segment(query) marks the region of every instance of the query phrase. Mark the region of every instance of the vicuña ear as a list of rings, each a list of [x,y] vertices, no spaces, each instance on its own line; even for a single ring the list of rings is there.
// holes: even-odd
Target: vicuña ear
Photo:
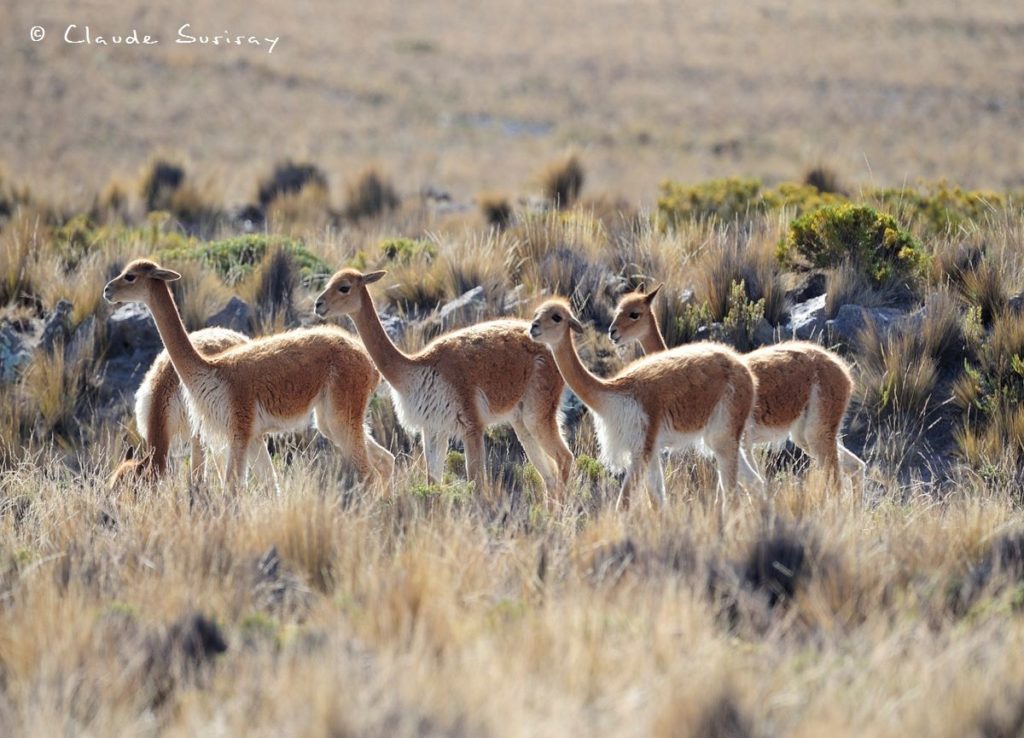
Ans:
[[[172,270],[162,268],[158,268],[149,273],[149,277],[158,280],[171,282],[181,279],[181,275],[178,273]]]
[[[387,274],[386,270],[380,270],[363,275],[362,280],[362,284],[368,284],[373,283],[381,279]]]
[[[568,324],[572,330],[578,333],[582,333],[586,330],[580,321],[572,316],[568,316]]]
[[[663,284],[659,284],[645,296],[645,304],[651,304],[656,296],[663,286]]]
[[[645,282],[640,282],[637,286],[635,291],[640,294],[644,294],[645,292]]]

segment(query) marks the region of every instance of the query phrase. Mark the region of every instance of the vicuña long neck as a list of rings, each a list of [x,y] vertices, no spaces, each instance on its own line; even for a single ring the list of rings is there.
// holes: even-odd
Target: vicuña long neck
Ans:
[[[575,348],[571,333],[567,339],[558,344],[552,351],[558,368],[569,388],[589,407],[598,414],[603,412],[609,392],[606,382],[590,372],[582,363]]]
[[[187,386],[196,380],[201,372],[209,368],[209,364],[198,352],[192,344],[182,323],[170,289],[166,282],[160,282],[152,287],[151,298],[149,306],[160,336],[175,370],[183,383]]]
[[[652,314],[649,318],[649,329],[641,336],[640,343],[645,354],[651,354],[660,352],[666,350],[667,347],[656,320]]]
[[[384,329],[368,291],[363,289],[360,297],[361,309],[352,315],[353,321],[366,349],[384,378],[394,387],[400,386],[406,370],[412,365],[411,359],[394,345]]]

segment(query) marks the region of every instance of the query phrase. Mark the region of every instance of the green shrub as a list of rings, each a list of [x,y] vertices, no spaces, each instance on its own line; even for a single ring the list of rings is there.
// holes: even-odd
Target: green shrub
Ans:
[[[733,282],[730,290],[726,313],[723,319],[722,324],[727,336],[733,345],[741,351],[748,351],[755,347],[754,335],[759,324],[765,317],[765,298],[754,301],[748,300],[746,287],[743,281]]]
[[[900,228],[892,216],[863,205],[843,204],[822,208],[805,214],[792,222],[786,237],[780,245],[778,252],[779,260],[789,265],[802,261],[816,268],[838,267],[845,262],[850,262],[878,286],[894,280],[912,280],[921,274],[927,259],[918,242],[910,233]]]
[[[821,190],[811,184],[800,184],[789,182],[782,182],[776,188],[763,192],[762,203],[766,209],[771,210],[788,209],[798,216],[829,206],[836,205],[846,202],[846,197],[840,193]]]
[[[761,207],[761,181],[750,178],[727,178],[713,180],[695,185],[687,185],[665,181],[661,186],[661,193],[657,201],[658,212],[664,224],[673,227],[681,221],[714,217],[726,221],[735,219]]]
[[[199,261],[215,269],[227,284],[232,285],[252,272],[255,267],[261,263],[269,250],[276,248],[288,253],[297,267],[303,280],[309,280],[329,274],[331,270],[326,263],[303,246],[301,242],[281,236],[248,235],[228,239],[206,242],[191,241],[179,247],[163,249],[155,254],[157,260],[172,263],[176,261]]]
[[[674,227],[682,221],[713,217],[723,221],[727,221],[773,210],[788,209],[798,215],[845,202],[846,198],[841,193],[823,192],[811,184],[788,182],[780,183],[777,187],[765,189],[759,179],[734,177],[707,181],[694,185],[666,182],[661,185],[661,194],[657,201],[659,216],[663,225]]]
[[[986,191],[972,191],[940,182],[924,186],[920,189],[879,189],[870,193],[869,198],[897,216],[910,228],[925,235],[937,235],[952,232],[970,223],[981,223],[992,211],[1006,207],[1008,201],[1006,197],[998,193]]]
[[[401,237],[382,240],[379,244],[378,248],[382,256],[389,261],[407,264],[422,256],[429,260],[434,258],[437,254],[436,246],[430,241],[423,239],[413,239]]]

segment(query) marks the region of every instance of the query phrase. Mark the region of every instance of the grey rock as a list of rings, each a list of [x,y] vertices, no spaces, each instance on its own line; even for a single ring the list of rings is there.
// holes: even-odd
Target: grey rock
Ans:
[[[763,317],[755,328],[753,335],[753,344],[756,346],[763,346],[772,344],[777,341],[776,337],[775,328]]]
[[[162,343],[150,312],[145,306],[137,303],[128,303],[117,308],[107,319],[108,350],[97,381],[100,403],[118,403],[134,395],[146,371],[162,348]]]
[[[92,353],[95,342],[95,332],[96,320],[94,315],[89,315],[78,326],[65,344],[65,360],[68,364],[87,359]]]
[[[482,286],[477,286],[445,304],[440,310],[438,317],[443,328],[450,329],[456,321],[461,324],[469,322],[475,322],[481,318],[487,302],[485,291]]]
[[[141,383],[143,378],[159,351],[159,349],[153,351],[139,351],[132,354],[124,354],[112,357],[102,362],[96,384],[99,403],[106,405],[118,404],[133,397]]]
[[[148,309],[140,303],[128,303],[118,307],[107,319],[107,334],[109,338],[108,357],[132,356],[138,352],[156,355],[163,346],[154,321]]]
[[[253,335],[254,314],[252,309],[243,299],[233,295],[223,308],[208,318],[205,324],[206,327],[219,327],[238,331],[249,336]]]
[[[825,294],[827,287],[827,279],[825,274],[820,272],[815,272],[807,275],[804,278],[795,288],[787,292],[786,296],[787,300],[793,303],[800,303]]]
[[[792,336],[802,340],[807,340],[822,332],[826,325],[825,294],[794,305],[790,311],[789,317],[783,329],[783,335],[787,337]]]
[[[47,317],[44,324],[40,343],[44,351],[51,355],[57,342],[66,345],[71,334],[70,318],[73,307],[72,303],[62,298]]]
[[[16,326],[5,320],[0,326],[0,382],[5,383],[13,382],[18,376],[21,370],[31,362],[35,345],[35,341],[30,334],[18,331]]]
[[[502,312],[506,314],[515,312],[518,306],[525,302],[523,298],[524,285],[519,284],[510,292],[506,295],[502,302]]]
[[[710,324],[699,326],[696,330],[694,336],[696,341],[705,341],[728,342],[728,338],[727,333],[722,324],[718,322],[714,322]]]
[[[406,329],[406,321],[400,317],[392,314],[380,314],[380,320],[382,325],[389,338],[393,341],[400,341],[404,334]]]
[[[904,327],[909,324],[906,320],[909,316],[905,312],[892,308],[867,308],[856,305],[847,304],[842,306],[837,313],[834,319],[827,321],[826,326],[833,336],[849,343],[855,341],[859,333],[869,325],[873,325],[883,335],[895,327]]]

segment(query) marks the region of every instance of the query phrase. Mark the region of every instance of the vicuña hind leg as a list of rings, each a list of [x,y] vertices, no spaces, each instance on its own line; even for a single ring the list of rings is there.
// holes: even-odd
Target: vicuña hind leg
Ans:
[[[477,490],[481,490],[487,482],[485,448],[482,428],[471,426],[463,434],[463,442],[465,451],[467,475],[470,480],[475,482]]]
[[[393,476],[395,461],[394,457],[388,450],[378,443],[368,433],[365,436],[368,455],[376,473],[385,487],[389,486]]]
[[[655,507],[662,507],[665,502],[665,486],[661,459],[659,453],[653,453],[647,463],[647,476],[649,491],[653,503]]]
[[[249,450],[249,456],[253,461],[254,468],[260,480],[270,485],[277,497],[281,497],[281,490],[278,477],[271,458],[265,439],[261,438],[257,438],[252,441]]]
[[[837,442],[841,469],[851,477],[852,483],[856,489],[858,484],[862,491],[866,482],[866,470],[867,466],[864,461],[848,450],[841,442]]]
[[[236,437],[229,443],[227,466],[225,474],[225,485],[229,493],[237,494],[240,485],[244,484],[248,467],[248,456],[249,444],[244,437]]]
[[[573,455],[566,443],[559,429],[556,417],[553,414],[530,425],[530,429],[544,451],[553,459],[562,485],[567,483],[572,469]]]
[[[560,496],[561,490],[561,484],[556,472],[553,459],[544,452],[537,439],[523,420],[517,420],[512,423],[514,432],[522,445],[527,457],[539,473],[544,483],[547,494]]]
[[[425,429],[422,435],[422,439],[428,484],[443,484],[444,455],[447,450],[447,438],[439,434],[433,434]]]
[[[353,465],[361,481],[366,482],[373,478],[373,468],[367,446],[366,439],[361,422],[354,424],[338,418],[332,418],[327,424],[330,430],[330,438],[346,461]]]
[[[190,438],[190,481],[193,486],[200,484],[205,480],[207,475],[205,454],[201,437],[197,434],[192,434]]]

